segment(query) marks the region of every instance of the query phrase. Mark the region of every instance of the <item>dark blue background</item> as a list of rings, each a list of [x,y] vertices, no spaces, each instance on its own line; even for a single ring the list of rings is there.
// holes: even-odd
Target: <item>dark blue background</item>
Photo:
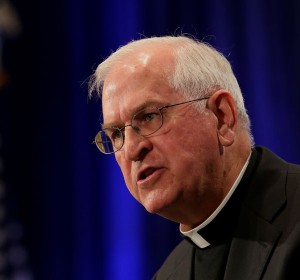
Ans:
[[[99,63],[115,49],[131,40],[145,36],[188,33],[213,45],[228,57],[239,81],[251,119],[256,144],[267,146],[288,161],[300,164],[300,128],[299,124],[300,100],[299,79],[300,51],[300,0],[247,1],[193,0],[72,0],[32,1],[14,0],[23,28],[19,37],[7,43],[6,57],[12,78],[1,107],[5,116],[4,134],[9,182],[15,191],[20,220],[24,224],[26,245],[31,259],[32,268],[37,280],[61,280],[128,279],[133,280],[150,279],[173,247],[180,239],[178,225],[148,213],[131,197],[126,188],[113,156],[102,156],[91,143],[98,130],[101,104],[87,99],[87,79]]]

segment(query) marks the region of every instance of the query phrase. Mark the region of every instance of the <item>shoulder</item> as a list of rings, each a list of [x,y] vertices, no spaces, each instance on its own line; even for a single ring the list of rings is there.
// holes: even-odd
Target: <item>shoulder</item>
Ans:
[[[299,204],[300,198],[300,165],[290,163],[284,160],[271,151],[264,147],[256,147],[256,151],[260,154],[260,158],[257,170],[255,173],[254,185],[252,183],[253,191],[251,191],[253,200],[255,203],[253,208],[257,213],[260,212],[262,217],[267,220],[289,227],[294,227],[294,225],[299,223],[300,219],[300,208]]]
[[[265,171],[263,175],[268,175],[267,177],[275,178],[279,179],[281,176],[286,186],[286,191],[295,191],[299,194],[300,184],[300,165],[287,162],[274,153],[268,149],[264,147],[256,147],[256,151],[261,155],[261,160],[262,164],[260,166]]]
[[[289,164],[289,166],[288,170],[289,174],[293,174],[297,176],[298,175],[299,177],[300,173],[300,165],[293,164]]]
[[[259,175],[259,179],[270,181],[270,177],[272,180],[272,184],[276,184],[279,180],[286,184],[290,181],[288,179],[292,180],[291,182],[295,184],[299,184],[300,176],[300,165],[289,163],[267,148],[259,146],[255,148],[255,152],[257,153],[259,158],[258,162],[258,167],[256,175]]]
[[[288,167],[286,179],[286,187],[287,205],[287,209],[289,209],[294,212],[293,216],[297,215],[298,216],[300,221],[300,207],[299,203],[300,199],[300,165],[290,164],[288,164]],[[296,211],[293,209],[296,208]]]

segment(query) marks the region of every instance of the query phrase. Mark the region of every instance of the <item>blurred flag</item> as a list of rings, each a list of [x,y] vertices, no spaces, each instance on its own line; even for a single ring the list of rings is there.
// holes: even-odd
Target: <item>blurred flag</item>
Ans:
[[[5,55],[5,41],[18,35],[21,29],[21,26],[16,13],[11,4],[6,0],[0,0],[0,106],[0,190],[0,280],[34,280],[29,265],[29,259],[27,251],[23,244],[24,229],[13,209],[15,208],[16,200],[16,194],[11,190],[18,189],[8,184],[10,184],[7,179],[6,160],[4,150],[8,141],[6,141],[9,136],[6,125],[4,125],[8,117],[4,114],[10,109],[3,107],[6,105],[4,92],[8,94],[9,82],[8,84],[9,76],[5,67],[9,61],[9,57]]]
[[[0,0],[0,90],[6,83],[8,78],[9,78],[8,74],[5,69],[4,63],[3,50],[3,46],[6,38],[11,38],[15,37],[20,33],[21,29],[21,25],[19,19],[15,10],[8,0]]]

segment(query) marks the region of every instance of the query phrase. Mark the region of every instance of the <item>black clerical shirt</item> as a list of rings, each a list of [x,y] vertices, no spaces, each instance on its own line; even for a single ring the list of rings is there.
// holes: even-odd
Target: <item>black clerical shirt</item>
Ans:
[[[258,158],[257,151],[253,150],[246,170],[241,180],[236,189],[224,207],[212,221],[206,226],[198,231],[198,232],[204,239],[208,241],[210,245],[204,248],[200,248],[191,241],[188,237],[184,236],[184,237],[195,246],[193,261],[193,272],[194,274],[192,279],[197,279],[214,280],[223,279],[226,268],[227,259],[230,251],[231,240],[234,236],[234,232],[243,204],[244,199],[247,193],[247,188],[251,179],[251,175],[255,168]]]

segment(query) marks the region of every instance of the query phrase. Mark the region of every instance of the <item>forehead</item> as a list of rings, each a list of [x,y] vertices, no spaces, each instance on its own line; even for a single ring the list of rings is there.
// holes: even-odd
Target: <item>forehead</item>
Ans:
[[[117,120],[123,121],[128,118],[140,108],[147,105],[165,104],[171,101],[172,102],[177,99],[179,99],[178,95],[169,85],[169,77],[171,72],[173,61],[168,57],[157,54],[141,52],[131,59],[127,59],[114,65],[108,74],[104,82],[102,97],[103,117],[105,122],[113,122]]]

